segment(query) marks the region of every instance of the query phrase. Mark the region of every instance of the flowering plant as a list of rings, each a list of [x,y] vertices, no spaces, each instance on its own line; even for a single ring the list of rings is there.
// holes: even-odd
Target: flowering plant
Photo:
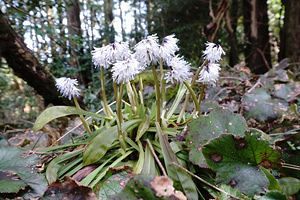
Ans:
[[[174,34],[167,36],[160,42],[158,36],[154,34],[147,37],[139,42],[131,49],[127,42],[116,42],[100,48],[95,48],[92,52],[92,60],[95,66],[100,69],[101,95],[101,100],[103,115],[88,112],[81,109],[77,101],[80,95],[77,80],[63,77],[56,80],[57,89],[63,97],[74,100],[75,108],[63,106],[55,108],[55,113],[53,107],[41,114],[36,121],[35,129],[39,129],[46,123],[55,118],[72,114],[78,114],[87,133],[72,145],[75,146],[84,144],[85,148],[74,151],[70,158],[75,158],[79,155],[77,163],[69,162],[79,167],[66,174],[72,175],[84,166],[95,164],[99,165],[94,171],[81,180],[81,184],[94,187],[104,178],[109,169],[118,165],[131,167],[134,174],[146,174],[153,175],[160,174],[171,177],[175,182],[180,184],[188,198],[194,199],[198,196],[196,188],[189,174],[184,173],[184,161],[178,159],[175,153],[176,143],[169,144],[169,139],[175,138],[177,134],[186,129],[187,122],[201,115],[200,104],[204,97],[206,85],[215,85],[219,76],[221,55],[225,54],[221,47],[213,43],[208,43],[203,54],[204,63],[194,72],[191,68],[191,64],[186,61],[184,57],[177,54],[179,50],[178,41]],[[144,101],[144,83],[141,74],[150,70],[152,74],[155,91],[155,105],[148,109]],[[107,99],[104,76],[105,70],[111,70],[112,76],[116,109],[113,110]],[[169,107],[166,102],[167,85],[180,85],[175,99]],[[186,110],[191,96],[194,106],[194,111],[190,115]],[[198,98],[194,88],[197,82],[201,83],[201,92]],[[90,116],[100,121],[100,127],[89,123]],[[51,161],[48,167],[48,182],[55,181],[51,175]],[[59,109],[59,116],[50,116],[58,112]],[[176,110],[181,107],[181,111],[176,114]],[[84,119],[84,115],[89,117]]]

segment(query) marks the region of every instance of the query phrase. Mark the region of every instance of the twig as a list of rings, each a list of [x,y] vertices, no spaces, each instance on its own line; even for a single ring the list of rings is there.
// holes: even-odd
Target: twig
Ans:
[[[212,188],[231,197],[236,198],[238,197],[232,195],[221,189],[215,186],[207,181],[196,175],[191,172],[183,167],[176,163],[172,163],[172,164],[186,172],[188,174],[194,177],[203,183]]]
[[[257,81],[246,93],[249,93],[253,91],[257,86],[261,85],[260,79],[260,77]]]
[[[149,146],[151,152],[160,168],[161,169],[164,176],[167,176],[167,174],[162,164],[156,154],[152,145],[149,140],[148,138],[147,141],[147,142]]]
[[[230,90],[236,88],[234,87],[226,87],[224,88],[223,88],[216,93],[212,99],[213,100],[218,96],[224,91],[228,89]]]

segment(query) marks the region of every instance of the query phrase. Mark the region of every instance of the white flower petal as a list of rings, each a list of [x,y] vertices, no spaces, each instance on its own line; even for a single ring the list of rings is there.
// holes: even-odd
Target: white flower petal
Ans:
[[[145,67],[146,67],[152,63],[152,64],[156,64],[158,62],[159,58],[159,49],[158,38],[156,34],[148,36],[147,37],[136,44],[134,48],[135,50],[135,52],[134,57]]]
[[[128,59],[131,54],[128,43],[126,42],[116,42],[100,48],[94,48],[94,50],[92,52],[92,58],[93,62],[96,67],[104,67],[105,69],[109,68],[109,66],[120,60]]]
[[[75,97],[81,96],[80,95],[80,90],[75,86],[78,86],[78,81],[75,79],[68,78],[64,77],[63,77],[56,79],[56,86],[58,90],[61,94],[63,96],[69,99],[70,100]]]
[[[198,82],[201,82],[207,84],[215,85],[215,84],[219,77],[220,65],[215,63],[209,63],[208,65],[204,66],[202,70],[200,72]]]
[[[203,50],[203,55],[205,59],[206,59],[210,62],[212,63],[219,62],[221,60],[221,56],[224,55],[225,55],[225,53],[221,46],[217,44],[209,42],[206,43],[206,48],[204,52]]]
[[[175,56],[175,54],[179,49],[178,45],[177,47],[177,42],[179,41],[175,36],[173,33],[172,35],[166,36],[163,40],[159,50],[160,56],[165,62],[168,62],[171,58]]]
[[[174,57],[168,61],[168,65],[171,69],[170,71],[166,73],[164,79],[165,77],[166,82],[172,82],[170,83],[178,82],[180,83],[184,81],[189,80],[192,74],[190,71],[190,64],[183,59],[183,57],[176,56]]]
[[[113,71],[112,77],[115,82],[119,84],[122,83],[126,83],[130,81],[131,80],[133,80],[136,75],[141,72],[142,68],[140,67],[140,63],[134,58],[129,58],[129,59],[122,61],[118,61],[114,64],[112,68],[112,73]]]

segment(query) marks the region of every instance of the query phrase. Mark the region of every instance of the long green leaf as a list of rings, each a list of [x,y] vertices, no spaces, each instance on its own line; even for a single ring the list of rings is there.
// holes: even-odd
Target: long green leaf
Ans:
[[[92,116],[97,118],[101,118],[105,117],[98,114],[97,114],[85,111],[81,109],[75,108],[77,107],[65,106],[52,106],[54,107],[50,107],[43,111],[37,118],[34,125],[33,130],[36,131],[37,131],[43,128],[44,125],[57,118],[58,118],[71,115],[81,115]]]
[[[47,167],[46,172],[46,178],[49,184],[50,184],[56,181],[58,177],[58,173],[61,167],[62,167],[61,163],[74,157],[82,153],[82,149],[78,150],[72,152],[69,152],[65,154],[63,154],[55,158],[51,161]]]
[[[167,135],[163,134],[163,132],[160,127],[158,123],[156,122],[157,131],[159,138],[160,143],[162,150],[163,155],[165,164],[167,169],[168,175],[171,178],[175,181],[181,182],[180,183],[188,199],[198,199],[198,195],[196,187],[190,175],[186,173],[180,169],[175,168],[173,164],[171,163],[175,163],[179,165],[179,163],[176,156],[172,150],[170,145],[168,141]]]
[[[105,130],[96,136],[86,148],[86,149],[83,155],[83,161],[84,165],[87,165],[95,163],[101,159],[111,147],[113,143],[118,137],[118,133],[117,126],[113,126]],[[141,119],[137,119],[135,120],[131,120],[123,123],[121,128],[125,131],[130,128],[136,127],[140,123]]]

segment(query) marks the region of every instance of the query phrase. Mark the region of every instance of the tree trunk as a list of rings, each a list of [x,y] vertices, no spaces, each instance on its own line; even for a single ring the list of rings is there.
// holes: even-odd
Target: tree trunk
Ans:
[[[270,45],[269,40],[268,19],[268,15],[267,13],[268,9],[267,4],[267,0],[243,0],[244,29],[245,35],[246,46],[245,53],[246,61],[251,71],[255,73],[260,74],[267,72],[270,68],[271,64]]]
[[[226,18],[226,29],[228,33],[228,37],[230,49],[229,56],[229,65],[232,67],[237,64],[239,63],[239,56],[237,38],[236,33],[238,17],[239,17],[238,11],[239,5],[239,0],[232,0],[230,5],[230,9],[228,11],[227,9]]]
[[[152,0],[147,0],[145,1],[146,5],[147,15],[146,14],[147,28],[148,33],[152,33],[153,31],[153,23],[152,25],[153,19],[153,10],[154,6]]]
[[[83,42],[81,26],[80,15],[80,7],[79,0],[70,0],[72,1],[67,2],[67,14],[68,30],[70,45],[70,49],[69,51],[71,55],[70,65],[76,67],[78,70],[78,76],[79,82],[85,85],[87,85],[91,80],[91,76],[90,67],[87,63],[83,57],[84,53],[83,50]]]
[[[37,93],[43,97],[46,105],[50,103],[55,105],[66,104],[71,104],[65,98],[60,98],[55,85],[55,81],[53,77],[50,72],[43,68],[36,58],[34,56],[31,50],[27,48],[21,37],[11,28],[9,21],[0,10],[0,56],[6,59],[8,66],[12,68],[14,72],[14,74],[21,78],[37,91]]]
[[[296,63],[300,63],[300,43],[298,37],[299,39],[300,31],[300,12],[299,14],[300,6],[300,1],[298,0],[286,0],[288,1],[283,1],[285,8],[284,25],[282,31],[281,29],[280,44],[280,49],[279,58],[280,60],[287,57],[290,58],[290,62]]]
[[[112,23],[114,18],[113,11],[113,0],[104,0],[104,4],[105,22],[105,36],[104,34],[105,39],[104,43],[106,44],[114,42],[115,38],[114,37],[114,28]]]

